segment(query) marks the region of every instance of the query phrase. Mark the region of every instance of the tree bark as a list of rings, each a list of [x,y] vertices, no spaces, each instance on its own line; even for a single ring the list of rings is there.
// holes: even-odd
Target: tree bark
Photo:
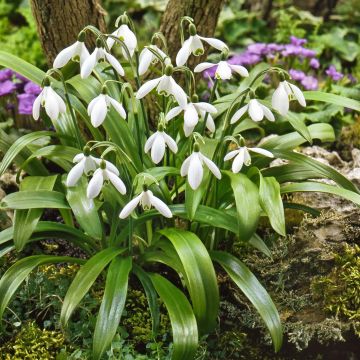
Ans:
[[[41,43],[49,65],[52,66],[53,61],[57,54],[64,48],[70,45],[76,41],[78,33],[87,25],[92,25],[98,27],[102,32],[106,32],[106,26],[104,16],[104,12],[98,0],[31,0],[31,7],[36,23]]]

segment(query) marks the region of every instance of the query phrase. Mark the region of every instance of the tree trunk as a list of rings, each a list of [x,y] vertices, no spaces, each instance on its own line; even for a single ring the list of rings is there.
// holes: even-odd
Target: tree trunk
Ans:
[[[106,32],[106,26],[104,16],[104,11],[101,7],[98,0],[31,0],[31,7],[36,23],[41,43],[49,65],[52,66],[53,61],[56,56],[62,49],[76,41],[78,33],[87,25],[93,25],[100,29],[102,32]]]

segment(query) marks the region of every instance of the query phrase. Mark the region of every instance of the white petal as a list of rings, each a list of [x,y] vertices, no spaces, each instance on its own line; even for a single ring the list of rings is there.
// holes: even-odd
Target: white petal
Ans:
[[[82,79],[86,78],[90,75],[94,68],[96,64],[96,60],[98,52],[98,48],[96,48],[91,55],[87,57],[87,58],[84,62],[81,67],[81,71],[80,73]]]
[[[243,165],[244,161],[244,149],[243,147],[238,150],[238,154],[235,158],[232,164],[232,169],[233,173],[238,173],[241,169]]]
[[[158,78],[148,81],[141,86],[137,92],[136,98],[139,99],[143,98],[145,96],[155,88],[159,83],[161,79],[162,78]]]
[[[162,215],[168,218],[172,218],[173,215],[172,214],[169,208],[163,201],[156,197],[151,193],[149,195],[151,204],[155,207],[155,209],[159,211]]]
[[[289,109],[289,102],[288,95],[282,82],[281,81],[278,87],[274,92],[272,96],[272,107],[276,110],[282,115],[285,116],[287,113]]]
[[[45,100],[45,109],[47,114],[50,118],[51,120],[55,120],[58,118],[59,114],[59,106],[57,100],[57,98],[51,94],[51,92],[50,87]]]
[[[213,67],[217,65],[212,63],[206,62],[204,62],[199,64],[194,68],[194,72],[203,72],[205,70]]]
[[[203,169],[202,164],[199,157],[199,153],[194,153],[192,157],[189,165],[188,174],[188,180],[190,187],[194,190],[195,190],[200,186],[203,176]]]
[[[306,101],[304,96],[302,92],[296,85],[288,83],[290,87],[293,92],[295,97],[298,101],[301,106],[306,107]]]
[[[275,120],[275,118],[273,114],[270,109],[265,106],[261,104],[261,106],[263,110],[265,117],[270,121],[274,122]]]
[[[85,157],[84,173],[87,175],[91,172],[94,172],[96,170],[97,166],[96,162],[95,162],[93,157],[91,156],[87,156],[89,157]]]
[[[248,70],[244,67],[240,65],[233,65],[229,64],[229,65],[233,71],[234,71],[240,75],[244,77],[248,77],[249,75]]]
[[[190,47],[191,52],[196,56],[202,55],[204,52],[204,48],[199,36],[198,35],[194,35],[191,42]]]
[[[107,107],[105,97],[100,97],[93,107],[91,114],[91,122],[92,124],[95,128],[100,126],[104,121],[107,113]]]
[[[161,95],[169,96],[171,93],[171,76],[163,75],[161,78],[159,83],[157,87],[157,92]]]
[[[186,158],[181,167],[180,172],[181,176],[186,176],[188,173],[189,168],[191,159],[192,159],[193,154],[192,154],[187,158]]]
[[[42,91],[37,97],[34,102],[33,104],[32,111],[33,118],[36,120],[38,120],[40,116],[40,110],[41,104],[43,93]]]
[[[231,69],[227,62],[225,61],[220,61],[216,70],[215,75],[216,76],[221,79],[226,80],[230,79],[232,75]]]
[[[184,112],[184,122],[187,128],[188,127],[195,127],[198,122],[199,118],[198,113],[196,109],[192,103],[189,103],[186,108]]]
[[[55,98],[59,108],[59,112],[63,113],[66,112],[66,106],[64,101],[53,89],[49,89],[51,92],[52,96]]]
[[[206,120],[206,126],[208,130],[212,133],[215,132],[216,128],[215,129],[215,124],[213,118],[209,113]]]
[[[177,84],[173,78],[170,78],[171,89],[171,93],[175,98],[179,105],[184,108],[186,106],[187,102],[187,96],[183,89]]]
[[[69,187],[75,186],[81,177],[84,171],[85,157],[83,160],[78,163],[69,171],[66,182],[66,186]]]
[[[102,94],[100,94],[100,95],[91,100],[89,104],[88,103],[87,111],[88,115],[91,115],[92,110],[96,103],[100,98],[106,96]]]
[[[183,130],[184,128],[184,133],[186,137],[189,137],[192,133],[195,127],[196,126],[187,126],[184,122]]]
[[[107,170],[105,170],[108,178],[112,184],[122,195],[126,194],[126,189],[125,185],[121,179],[112,172]]]
[[[82,153],[78,153],[80,154],[75,155],[73,159],[73,163],[77,163],[81,161],[81,160],[85,158],[85,155]]]
[[[235,112],[230,121],[230,124],[234,124],[236,122],[244,115],[248,108],[248,105],[246,105],[244,106]]]
[[[108,98],[111,104],[123,119],[126,119],[126,113],[124,108],[121,103],[114,99],[108,96]]]
[[[89,52],[84,43],[81,43],[80,48],[80,67],[82,67],[87,58],[90,56]]]
[[[160,133],[157,133],[157,136],[156,136],[151,148],[151,157],[154,163],[157,164],[163,159],[165,152],[165,141],[163,137]]]
[[[165,142],[168,146],[170,150],[174,153],[177,153],[178,149],[176,142],[170,136],[164,132],[163,131],[162,135],[164,138]]]
[[[144,48],[140,54],[139,60],[139,64],[138,71],[140,76],[144,74],[148,69],[153,59],[153,55],[154,56],[152,52],[146,48]]]
[[[226,155],[224,158],[224,161],[227,161],[235,157],[239,152],[239,150],[235,150],[231,151],[227,154]]]
[[[175,106],[177,107],[172,108],[167,114],[165,118],[166,121],[168,121],[172,119],[178,115],[183,109],[179,106]]]
[[[129,216],[132,211],[136,208],[140,201],[143,195],[143,191],[142,193],[133,199],[127,204],[125,206],[121,212],[120,211],[119,217],[122,219],[124,219]]]
[[[251,157],[249,152],[247,148],[248,147],[244,147],[244,163],[247,167],[248,166],[251,164]]]
[[[274,156],[270,151],[260,148],[249,148],[249,150],[254,152],[258,153],[267,157],[273,158]]]
[[[208,168],[214,175],[216,177],[219,179],[221,179],[221,173],[220,171],[214,162],[208,158],[201,154],[201,160],[205,163]]]
[[[137,46],[137,40],[135,35],[126,24],[124,24],[119,27],[118,37],[123,37],[125,45],[126,45],[129,51],[131,57],[132,57]]]
[[[53,63],[53,67],[56,68],[61,68],[67,64],[73,56],[77,55],[77,50],[79,42],[77,40],[75,43],[67,47],[61,51],[60,52],[56,57]]]
[[[195,107],[200,109],[206,112],[211,113],[217,113],[217,109],[212,105],[208,103],[204,102],[197,102],[199,103],[194,103],[194,105]]]
[[[263,108],[262,107],[256,99],[251,99],[249,102],[248,113],[252,120],[257,122],[262,120],[264,116]]]
[[[106,52],[105,51],[105,55],[106,59],[116,71],[120,76],[124,76],[125,74],[124,70],[119,61],[112,55]]]
[[[181,66],[185,64],[187,61],[191,53],[191,44],[193,39],[192,35],[189,39],[185,40],[182,46],[177,54],[176,59],[176,64],[177,66]]]
[[[107,43],[108,48],[111,49],[115,42],[116,41],[112,38],[108,37],[106,41]],[[120,36],[118,35],[119,31],[119,28],[115,30],[111,35],[115,37],[116,37]]]
[[[213,38],[199,37],[202,40],[206,42],[211,46],[221,51],[225,49],[228,49],[227,45],[222,41],[218,39]]]
[[[156,132],[150,136],[147,140],[144,147],[144,152],[147,153],[151,148],[158,134],[158,132]]]
[[[97,169],[94,174],[88,185],[87,190],[87,197],[91,199],[97,197],[99,194],[101,190],[103,183],[103,170],[101,169]]]

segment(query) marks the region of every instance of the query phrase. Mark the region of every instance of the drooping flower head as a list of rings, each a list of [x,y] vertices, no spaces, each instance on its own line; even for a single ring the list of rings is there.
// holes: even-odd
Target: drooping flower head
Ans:
[[[151,63],[155,64],[158,60],[158,57],[153,52],[157,53],[160,58],[164,61],[165,65],[171,65],[171,61],[169,57],[159,48],[155,45],[154,46],[153,44],[149,46],[144,48],[141,52],[139,58],[139,66],[138,71],[140,76],[146,73]]]

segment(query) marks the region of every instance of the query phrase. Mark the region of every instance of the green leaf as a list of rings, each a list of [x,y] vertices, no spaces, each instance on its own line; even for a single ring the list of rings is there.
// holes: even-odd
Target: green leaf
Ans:
[[[30,209],[28,210],[15,210],[14,219],[13,223],[14,227],[13,239],[17,251],[21,251],[24,247],[26,243],[30,238],[43,212],[43,209]],[[20,193],[29,189],[34,190],[52,190],[55,184],[57,178],[57,174],[53,176],[42,177],[38,176],[30,176],[25,178],[20,184]]]
[[[84,260],[66,256],[58,256],[38,255],[24,258],[18,261],[9,268],[5,273],[0,280],[0,319],[2,319],[3,314],[11,298],[21,284],[26,278],[34,268],[40,265],[51,263],[62,263],[66,262],[75,263],[80,263]]]
[[[69,206],[64,195],[60,192],[52,191],[39,190],[37,191],[24,191],[12,193],[3,198],[0,204],[0,208],[19,209],[26,209],[49,208],[58,208],[68,209]]]
[[[304,121],[298,114],[292,112],[288,112],[286,116],[286,118],[295,130],[307,141],[311,144],[312,144],[312,137],[309,130]]]
[[[337,105],[348,108],[353,110],[360,111],[360,102],[349,98],[331,93],[327,93],[318,91],[307,91],[303,92],[304,95],[306,100],[312,100],[329,103],[332,104]]]
[[[293,209],[309,213],[311,215],[314,217],[318,217],[321,213],[320,211],[313,208],[312,207],[301,204],[295,203],[284,202],[284,208]]]
[[[260,179],[260,184],[259,188],[260,202],[261,206],[269,218],[270,223],[273,228],[276,232],[282,236],[286,236],[285,223],[285,218],[283,204],[282,199],[280,193],[280,185],[274,177],[263,177],[259,171]]]
[[[198,344],[198,332],[196,319],[190,304],[184,294],[174,285],[159,274],[149,274],[152,282],[157,292],[164,303],[168,311],[172,328],[173,340],[173,349],[172,360],[190,360],[194,359]]]
[[[253,235],[257,227],[260,216],[261,208],[260,206],[259,191],[257,187],[246,175],[241,173],[235,174],[229,171],[223,171],[230,178],[232,190],[233,190],[238,216],[239,234],[240,240],[245,241],[249,240]]]
[[[65,327],[72,313],[91,287],[97,278],[107,265],[111,261],[118,255],[119,255],[125,251],[124,249],[114,248],[108,248],[101,251],[89,259],[81,268],[76,275],[67,292],[63,302],[60,318],[62,326]]]
[[[260,236],[255,233],[251,239],[249,240],[249,244],[251,245],[258,250],[262,252],[262,253],[270,258],[272,258],[272,255],[270,250]]]
[[[182,263],[185,273],[184,275],[187,280],[189,292],[200,330],[204,333],[210,332],[215,326],[219,308],[219,293],[215,271],[211,260],[206,248],[198,237],[194,233],[174,228],[167,228],[158,232],[170,240],[176,251]]]
[[[281,322],[278,312],[271,298],[267,292],[257,279],[244,263],[228,253],[220,251],[213,251],[211,254],[212,259],[220,264],[257,310],[265,323],[269,331],[273,341],[275,351],[277,351],[281,348],[283,338]]]
[[[118,257],[113,259],[109,267],[107,274],[104,294],[97,318],[93,340],[93,355],[95,359],[100,359],[105,350],[110,346],[114,336],[115,336],[125,304],[127,293],[129,272],[130,272],[132,265],[132,261],[131,257],[124,258]]]

